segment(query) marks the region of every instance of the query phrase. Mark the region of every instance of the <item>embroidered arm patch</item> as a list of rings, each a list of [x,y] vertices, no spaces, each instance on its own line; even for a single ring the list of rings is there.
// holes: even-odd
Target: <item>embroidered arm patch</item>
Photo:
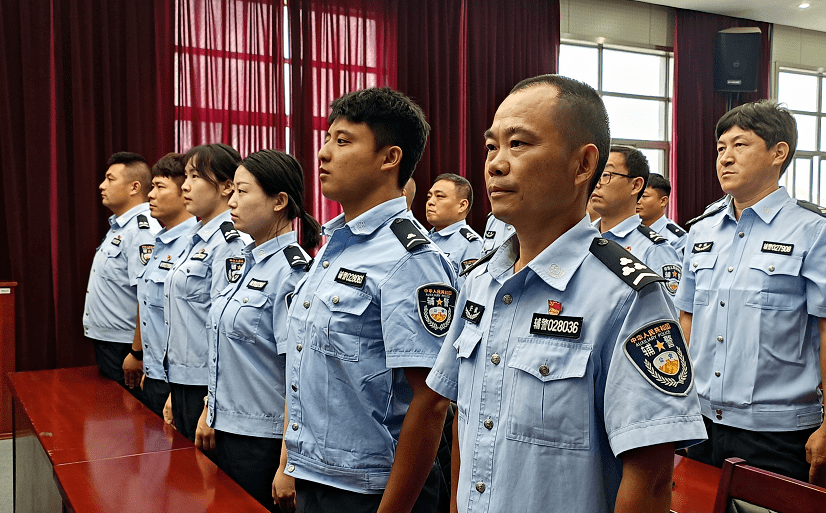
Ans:
[[[226,259],[226,275],[228,282],[233,283],[237,282],[241,275],[241,270],[245,261],[243,257],[231,257]]]
[[[151,257],[153,251],[154,245],[150,244],[140,246],[140,251],[139,255],[141,264],[145,266],[149,261]]]
[[[458,294],[455,288],[443,283],[433,283],[421,286],[417,290],[417,303],[420,320],[427,331],[437,337],[444,337],[449,329],[454,316],[456,299]]]
[[[635,332],[623,345],[624,352],[637,371],[652,385],[658,390],[669,395],[680,396],[686,396],[693,385],[693,370],[682,332],[678,324],[672,320],[660,320],[649,324]]]

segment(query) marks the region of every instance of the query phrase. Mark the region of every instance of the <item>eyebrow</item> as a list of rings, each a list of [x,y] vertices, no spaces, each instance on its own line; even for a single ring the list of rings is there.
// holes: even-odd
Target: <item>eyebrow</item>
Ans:
[[[338,129],[334,131],[337,136],[343,135],[349,137],[353,137],[353,134],[345,129]],[[327,135],[331,136],[332,138],[333,134],[331,134],[328,130]]]
[[[235,181],[234,183],[237,185],[249,185],[249,183],[244,181]]]
[[[520,134],[535,135],[534,132],[520,125],[510,126],[506,128],[502,131],[504,136],[511,136]],[[491,129],[485,130],[484,137],[485,139],[489,138],[493,138],[493,133]]]

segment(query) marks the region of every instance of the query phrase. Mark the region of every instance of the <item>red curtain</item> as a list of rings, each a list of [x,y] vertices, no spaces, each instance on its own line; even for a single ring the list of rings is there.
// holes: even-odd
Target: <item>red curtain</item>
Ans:
[[[735,27],[758,27],[762,30],[758,87],[757,93],[742,93],[739,104],[769,97],[769,83],[772,24],[680,9],[676,9],[675,18],[674,55],[675,60],[671,168],[673,192],[669,216],[679,222],[684,222],[702,213],[705,206],[723,196],[716,175],[716,142],[714,131],[717,120],[726,112],[726,93],[714,91],[714,51],[717,31]]]
[[[2,36],[0,64],[0,172],[2,176],[6,237],[0,254],[8,255],[9,266],[2,268],[2,278],[17,281],[17,369],[24,370],[94,363],[92,347],[82,338],[81,318],[88,275],[94,251],[108,226],[97,188],[102,178],[106,160],[115,151],[127,150],[142,153],[148,160],[157,159],[173,147],[171,124],[163,127],[159,119],[173,120],[171,98],[172,76],[163,65],[172,51],[169,26],[162,21],[172,19],[171,1],[109,0],[21,0],[0,5]]]

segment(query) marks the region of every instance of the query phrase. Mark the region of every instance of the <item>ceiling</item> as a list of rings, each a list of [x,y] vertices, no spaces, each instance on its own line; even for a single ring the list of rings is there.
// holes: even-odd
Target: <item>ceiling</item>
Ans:
[[[826,31],[826,0],[808,0],[811,6],[803,10],[798,7],[804,0],[659,0],[643,0],[649,3],[700,11],[785,25],[819,31]]]

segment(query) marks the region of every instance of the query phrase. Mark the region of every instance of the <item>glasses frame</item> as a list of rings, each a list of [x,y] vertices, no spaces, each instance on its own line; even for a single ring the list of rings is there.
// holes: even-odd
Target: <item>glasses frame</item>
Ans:
[[[632,179],[637,178],[625,174],[608,171],[603,171],[598,182],[602,185],[608,185],[610,182],[612,177],[615,175]],[[608,176],[607,180],[602,180],[607,174]]]

